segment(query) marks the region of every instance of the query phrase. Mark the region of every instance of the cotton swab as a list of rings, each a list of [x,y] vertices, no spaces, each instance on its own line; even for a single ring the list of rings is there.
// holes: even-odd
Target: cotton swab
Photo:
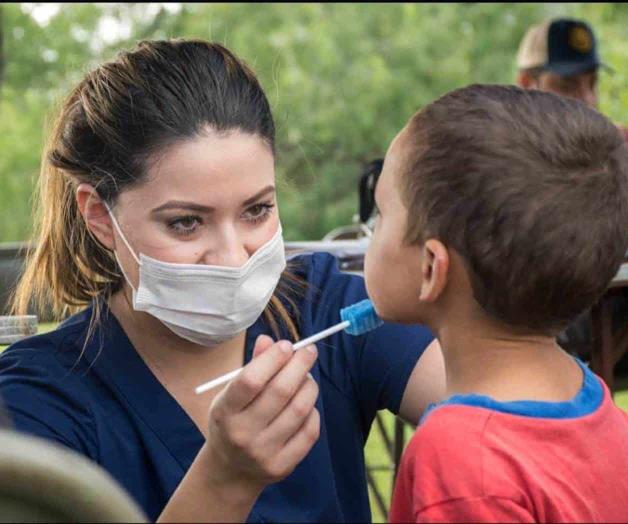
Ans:
[[[377,315],[371,301],[367,299],[340,310],[341,322],[305,339],[302,340],[293,345],[293,351],[295,351],[323,339],[332,334],[344,330],[349,334],[356,336],[363,334],[380,326],[384,323]],[[239,368],[195,388],[195,393],[200,394],[210,390],[215,387],[229,381],[240,373],[243,368]]]

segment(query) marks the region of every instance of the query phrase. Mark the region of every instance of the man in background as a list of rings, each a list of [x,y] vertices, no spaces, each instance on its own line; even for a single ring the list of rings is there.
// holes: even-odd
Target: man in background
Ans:
[[[597,110],[598,106],[598,72],[602,69],[612,72],[612,69],[600,60],[596,38],[592,28],[584,21],[565,18],[558,18],[530,27],[527,31],[521,41],[517,55],[517,64],[518,70],[516,82],[520,87],[527,89],[537,89],[580,100]],[[591,335],[590,316],[587,312],[576,319],[558,338],[558,342],[571,353],[583,355],[589,353],[592,343]],[[620,293],[612,298],[613,330],[615,334],[615,359],[619,359],[628,346],[628,293],[628,289],[623,289]],[[626,141],[628,142],[628,128],[618,125]],[[621,367],[628,363],[624,358]]]
[[[598,103],[598,73],[600,69],[613,70],[600,60],[595,34],[590,26],[584,21],[564,18],[557,18],[531,27],[525,34],[520,44],[517,56],[517,83],[520,87],[528,89],[538,89],[581,100],[597,110]],[[625,138],[628,142],[628,129],[622,126],[618,126]]]

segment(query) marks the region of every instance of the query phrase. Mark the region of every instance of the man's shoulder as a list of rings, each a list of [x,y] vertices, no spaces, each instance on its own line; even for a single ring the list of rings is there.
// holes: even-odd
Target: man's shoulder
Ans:
[[[620,124],[615,124],[622,135],[622,136],[625,142],[628,142],[628,127],[625,126]]]

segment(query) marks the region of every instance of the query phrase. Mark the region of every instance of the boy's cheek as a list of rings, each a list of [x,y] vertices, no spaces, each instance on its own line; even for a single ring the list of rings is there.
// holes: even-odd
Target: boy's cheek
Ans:
[[[364,267],[365,284],[368,296],[372,301],[379,316],[381,317],[381,309],[383,297],[382,294],[385,293],[385,282],[382,282],[381,268],[382,258],[378,248],[377,239],[373,238],[365,254]]]
[[[391,321],[396,321],[398,316],[396,311],[398,307],[397,301],[399,297],[395,289],[395,282],[391,279],[394,277],[395,271],[391,264],[387,262],[385,253],[378,249],[378,245],[372,242],[367,251],[365,257],[364,266],[365,282],[367,293],[373,303],[378,316],[384,320]]]

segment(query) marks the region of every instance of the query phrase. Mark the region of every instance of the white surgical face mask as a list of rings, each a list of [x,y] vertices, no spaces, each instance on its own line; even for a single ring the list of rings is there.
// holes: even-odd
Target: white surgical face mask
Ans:
[[[139,285],[136,291],[114,252],[123,274],[133,291],[133,306],[135,310],[146,312],[157,318],[171,330],[182,338],[203,346],[210,347],[232,338],[252,325],[262,313],[270,300],[286,264],[281,225],[270,240],[256,251],[245,264],[239,267],[233,267],[193,264],[166,263],[149,257],[141,253],[138,258],[122,232],[111,210],[106,206],[115,228],[139,266]]]

